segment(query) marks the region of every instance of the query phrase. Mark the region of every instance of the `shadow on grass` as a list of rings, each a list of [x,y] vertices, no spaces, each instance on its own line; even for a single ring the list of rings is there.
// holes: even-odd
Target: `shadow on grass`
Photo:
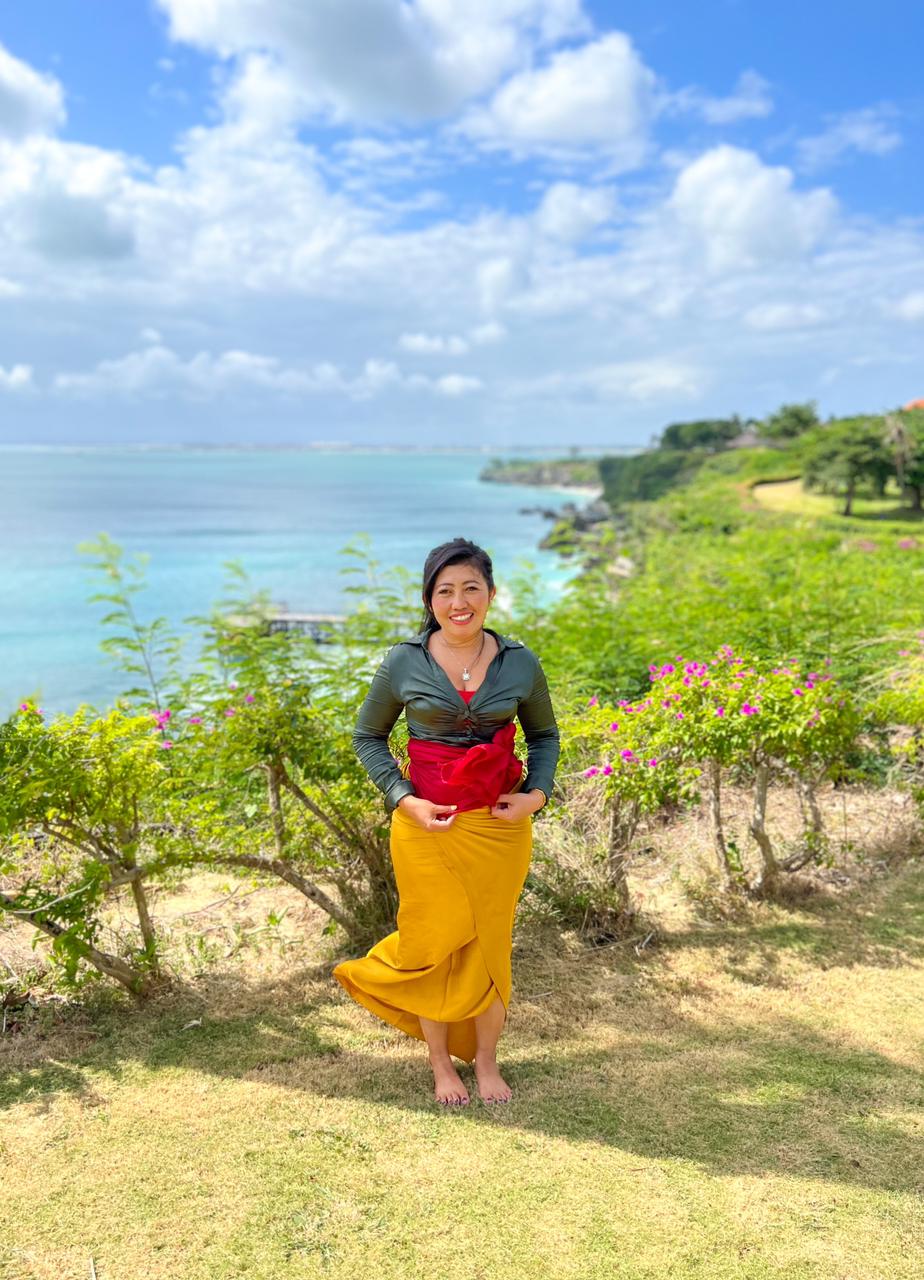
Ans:
[[[754,970],[734,969],[745,960],[760,967],[768,986],[787,960],[795,956],[818,968],[862,966],[887,969],[903,967],[910,961],[924,959],[924,863],[910,863],[888,880],[863,885],[837,898],[807,897],[791,905],[773,908],[774,918],[785,912],[788,919],[773,918],[764,923],[751,917],[742,923],[722,922],[665,935],[662,945],[679,949],[724,947],[728,953],[727,970],[747,981],[756,981]]]
[[[865,512],[853,512],[850,517],[842,517],[846,519],[877,522],[886,521],[915,524],[924,520],[924,511],[902,506],[898,506],[884,510]]]
[[[712,1176],[771,1175],[822,1179],[910,1194],[924,1189],[919,1140],[887,1116],[910,1112],[924,1103],[923,1073],[877,1052],[852,1046],[839,1029],[829,1034],[792,1017],[732,1018],[703,1000],[691,1014],[680,1006],[675,992],[658,990],[657,961],[596,952],[552,955],[528,946],[518,965],[530,969],[528,990],[537,981],[558,986],[542,1020],[513,1037],[505,1072],[516,1093],[510,1106],[486,1108],[476,1101],[472,1069],[461,1067],[474,1103],[445,1123],[505,1124],[522,1135],[533,1132],[626,1151],[639,1158],[690,1162]],[[233,1079],[268,1080],[275,1088],[432,1113],[425,1057],[369,1051],[371,1038],[402,1042],[399,1034],[370,1017],[357,1048],[343,1046],[358,1035],[344,1024],[340,1009],[347,1000],[324,964],[291,969],[280,982],[248,984],[236,974],[210,976],[206,991],[182,986],[138,1014],[113,1005],[74,1062],[47,1057],[0,1074],[0,1102],[50,1104],[52,1094],[66,1090],[91,1101],[101,1078],[138,1084],[138,1067],[154,1072],[177,1068]],[[789,951],[820,965],[864,964],[890,968],[924,956],[924,868],[914,867],[861,900],[826,904],[813,921],[691,933],[670,938],[670,948],[729,945],[771,967]],[[643,965],[652,981],[644,990],[583,1003],[612,977],[624,978]],[[581,1029],[612,1033],[605,1049]]]

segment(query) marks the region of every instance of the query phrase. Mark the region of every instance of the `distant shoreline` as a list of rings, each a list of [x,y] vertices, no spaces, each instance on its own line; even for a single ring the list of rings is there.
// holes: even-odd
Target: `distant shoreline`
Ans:
[[[131,452],[136,453],[159,452],[244,452],[277,453],[296,452],[350,454],[387,454],[496,456],[500,453],[531,457],[558,456],[565,450],[577,449],[579,455],[598,456],[602,453],[628,455],[643,451],[639,446],[611,446],[603,449],[598,445],[577,446],[570,444],[556,444],[531,446],[515,445],[429,446],[407,445],[342,444],[335,442],[266,444],[226,443],[126,443],[122,442],[98,443],[0,443],[0,452],[35,453]]]

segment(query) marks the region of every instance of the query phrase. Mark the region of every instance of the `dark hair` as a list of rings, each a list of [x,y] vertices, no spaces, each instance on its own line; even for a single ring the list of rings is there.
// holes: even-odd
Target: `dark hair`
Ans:
[[[431,607],[432,594],[438,577],[442,570],[452,565],[470,563],[479,571],[485,580],[490,591],[494,589],[493,568],[490,556],[480,546],[461,536],[432,549],[428,555],[424,564],[422,591],[425,609],[422,622],[422,630],[427,631],[438,626]]]

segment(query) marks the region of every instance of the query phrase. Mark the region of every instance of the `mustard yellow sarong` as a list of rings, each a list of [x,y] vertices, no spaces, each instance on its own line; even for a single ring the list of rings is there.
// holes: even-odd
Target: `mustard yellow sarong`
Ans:
[[[446,831],[427,831],[397,809],[392,815],[390,849],[399,895],[397,929],[372,947],[365,957],[342,962],[333,974],[354,999],[382,1019],[423,1041],[420,1017],[448,1023],[448,1051],[468,1063],[474,1060],[476,1045],[475,1017],[488,1009],[498,995],[508,1011],[512,987],[511,968],[512,932],[517,903],[528,871],[532,846],[532,818],[511,821],[494,818],[487,807],[459,813]]]

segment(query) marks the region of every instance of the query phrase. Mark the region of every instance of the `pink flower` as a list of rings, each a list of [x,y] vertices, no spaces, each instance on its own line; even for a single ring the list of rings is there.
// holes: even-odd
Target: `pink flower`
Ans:
[[[597,775],[601,771],[596,767],[590,767],[584,771],[582,776],[587,777],[592,777]]]
[[[238,682],[230,682],[228,688],[233,691],[238,688]]]
[[[228,707],[225,711],[225,716],[230,718],[236,715],[236,709]]]
[[[798,687],[794,687],[792,691],[794,695],[799,696],[803,696],[803,690]]]
[[[662,666],[662,674],[671,674],[674,672],[675,668],[673,664],[667,663]]]
[[[684,718],[684,713],[682,712],[677,712],[675,717],[679,720],[683,720]]]
[[[663,700],[662,705],[665,709],[670,709],[672,700],[669,698]]]
[[[634,752],[630,749],[624,749],[621,753],[621,757],[627,760],[634,759]]]
[[[25,703],[20,705],[20,710],[26,713],[29,709],[29,705]]]
[[[715,714],[718,716],[724,716],[725,712],[724,706],[720,706],[716,708]]]
[[[161,741],[160,746],[163,749],[173,749],[174,743],[170,740],[165,739]]]
[[[619,727],[618,722],[612,722],[610,725],[610,732],[614,732],[618,731]]]
[[[651,758],[646,762],[649,767],[656,767],[658,763],[657,758]]]
[[[613,770],[611,765],[608,764],[603,767],[602,771],[603,775],[608,775],[612,774]]]
[[[760,709],[746,701],[741,708],[741,713],[744,715],[749,715],[756,714]]]
[[[705,688],[710,687],[712,681],[705,679],[702,682],[702,687]]]
[[[917,544],[915,539],[911,537],[906,537],[899,540],[898,545],[900,549],[914,549]]]
[[[202,718],[197,716],[189,717],[189,724],[196,725],[202,724]]]
[[[244,699],[245,703],[253,703],[255,700],[255,696],[252,694],[247,694]]]
[[[587,705],[589,707],[596,707],[599,701],[597,695],[594,695],[588,700]]]

